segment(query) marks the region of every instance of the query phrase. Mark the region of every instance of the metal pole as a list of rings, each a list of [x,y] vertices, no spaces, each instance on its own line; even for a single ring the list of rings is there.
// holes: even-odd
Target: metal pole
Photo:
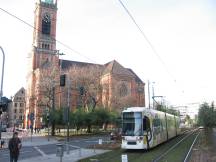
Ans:
[[[32,139],[33,129],[33,120],[31,118],[31,141],[32,143]]]
[[[167,141],[168,139],[168,131],[167,118],[167,107],[165,105],[165,121],[166,131]]]
[[[67,145],[66,150],[67,148],[67,154],[69,154],[69,125],[70,127],[69,118],[69,114],[70,110],[69,112],[70,108],[70,84],[69,75],[67,78],[68,91],[67,102]]]
[[[49,123],[48,125],[48,141],[50,141],[50,138],[49,135],[50,137],[49,132]]]
[[[55,107],[55,85],[53,85],[52,90],[52,111],[54,111]]]
[[[154,82],[152,85],[152,93],[153,105],[153,109],[155,109],[155,105],[154,96],[154,85],[153,87]]]
[[[3,85],[4,71],[5,57],[4,51],[3,50],[1,46],[0,47],[0,48],[2,52],[3,56],[2,69],[1,83],[1,86],[0,97],[4,96],[3,95]],[[1,97],[0,99],[1,101]]]
[[[2,52],[3,56],[2,69],[1,83],[0,96],[0,103],[3,95],[3,85],[4,71],[5,57],[4,51],[2,47],[0,45],[0,48]],[[2,125],[1,117],[0,115],[0,141],[1,139]]]
[[[83,156],[82,155],[81,152],[81,148],[79,148],[79,157]]]
[[[148,94],[149,106],[149,110],[150,108],[150,83],[148,79]]]
[[[51,112],[52,116],[50,116],[52,120],[51,119],[52,126],[51,135],[54,136],[55,134],[55,120],[53,114],[54,114],[55,106],[55,84],[53,84],[52,91],[52,114]]]
[[[70,101],[70,97],[69,88],[69,84],[68,85],[68,90],[67,103],[67,142],[69,142],[69,113]],[[68,83],[69,83],[69,79],[68,78]]]

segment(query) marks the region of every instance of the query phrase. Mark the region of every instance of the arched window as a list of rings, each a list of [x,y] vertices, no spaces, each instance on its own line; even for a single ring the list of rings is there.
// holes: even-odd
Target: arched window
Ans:
[[[120,97],[124,97],[128,95],[128,89],[126,85],[124,84],[126,83],[122,83],[119,89],[119,95]]]
[[[51,21],[50,16],[47,12],[43,17],[42,22],[42,34],[50,35],[51,27]]]

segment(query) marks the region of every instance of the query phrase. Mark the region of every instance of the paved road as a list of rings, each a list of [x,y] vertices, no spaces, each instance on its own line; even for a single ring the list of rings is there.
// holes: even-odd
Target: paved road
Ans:
[[[32,157],[43,156],[43,154],[49,155],[50,154],[55,154],[56,152],[56,144],[45,144],[47,145],[29,146],[23,146],[21,150],[19,159],[27,159]],[[98,144],[99,139],[101,139],[105,142],[107,142],[108,138],[107,136],[95,136],[91,137],[82,137],[72,138],[69,143],[69,149],[71,150],[78,149],[78,147],[85,148],[89,147],[91,145]],[[1,149],[0,152],[0,162],[5,162],[9,161],[9,153],[8,149]],[[66,147],[64,147],[64,150],[66,150]],[[62,142],[63,144],[65,143],[63,142]]]
[[[23,147],[20,152],[20,159],[24,159],[33,157],[37,156],[41,156],[41,155],[40,153],[36,151],[34,147]],[[0,161],[3,162],[9,162],[9,150],[7,149],[3,149],[1,150],[0,151]]]
[[[92,136],[94,137],[89,137],[77,138],[71,139],[70,144],[71,145],[77,146],[83,148],[87,148],[92,145],[98,144],[99,143],[99,139],[102,139],[103,142],[109,142],[109,137],[107,136]]]

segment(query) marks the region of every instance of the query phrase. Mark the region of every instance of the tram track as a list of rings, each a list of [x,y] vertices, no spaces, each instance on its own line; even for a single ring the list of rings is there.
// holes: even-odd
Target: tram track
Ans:
[[[153,153],[157,154],[158,152],[158,150],[166,149],[170,148],[171,145],[175,145],[176,141],[180,141],[182,139],[190,132],[192,131],[187,130],[185,131],[180,133],[179,135],[172,138],[167,141],[164,142],[160,144],[155,147],[152,148],[148,150],[136,150],[136,153],[138,151],[142,153]],[[136,154],[136,159],[143,158],[143,154],[138,154],[137,156]],[[128,151],[125,151],[125,155],[126,154],[130,151],[126,150]],[[134,151],[135,152],[134,150],[131,151]]]
[[[185,158],[189,159],[191,154],[190,150],[194,150],[192,145],[196,143],[194,140],[196,138],[199,131],[197,130],[191,130],[189,131],[185,131],[173,138],[155,147],[148,150],[127,150],[117,149],[106,153],[101,155],[97,155],[93,158],[101,162],[114,162],[121,161],[121,156],[123,155],[127,155],[128,161],[129,162],[150,162],[154,161],[163,162],[183,162]],[[80,160],[83,162],[89,162],[89,160]],[[161,155],[166,153],[167,154],[162,157],[160,157]],[[183,150],[182,147],[186,147]],[[187,160],[184,162],[188,162]],[[174,147],[172,146],[177,145]]]
[[[199,130],[199,132],[196,136],[187,154],[185,157],[184,162],[188,162],[191,154],[192,148],[193,150],[194,145],[196,142],[198,138],[198,136],[199,136],[201,132]]]
[[[181,159],[180,161],[188,162],[188,160],[190,156],[191,151],[196,141],[199,134],[200,133],[198,129],[196,129],[185,133],[173,146],[168,149],[152,160],[152,162],[169,161],[175,156],[175,160],[177,159]]]
[[[186,136],[192,132],[192,131],[187,130],[183,132],[179,135],[171,139],[170,140],[163,143],[158,146],[156,146],[156,147],[149,150],[125,150],[120,152],[116,151],[114,152],[109,156],[105,158],[100,158],[100,161],[105,161],[109,160],[112,161],[117,158],[115,157],[119,155],[119,153],[122,154],[126,154],[131,155],[128,157],[128,161],[130,162],[133,162],[136,158],[136,160],[138,159],[142,159],[144,154],[150,152],[154,152],[156,148],[157,149],[162,149],[159,147],[163,147],[163,146],[168,144],[169,146],[169,142],[170,143],[174,145],[176,144],[176,141],[174,140],[180,141],[186,137],[184,136]]]
[[[150,153],[157,154],[157,150],[166,149],[166,148],[168,149],[170,145],[175,145],[177,139],[177,141],[179,141],[183,138],[189,133],[192,131],[187,130],[183,132],[177,136],[174,137],[165,142],[164,142],[159,145],[155,147],[150,149],[151,150],[127,150],[122,153],[127,154],[133,152],[134,152],[138,153],[133,156],[130,156],[129,158],[129,162],[133,162],[136,158],[136,160],[141,159],[139,160],[143,159],[143,155],[146,154]]]

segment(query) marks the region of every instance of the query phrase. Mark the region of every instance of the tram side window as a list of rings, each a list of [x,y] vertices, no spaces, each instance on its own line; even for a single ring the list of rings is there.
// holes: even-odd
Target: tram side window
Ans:
[[[160,119],[154,119],[153,122],[153,126],[155,127],[159,127],[160,125]]]
[[[143,131],[148,131],[150,128],[150,123],[149,118],[145,116],[143,119]]]
[[[160,123],[161,131],[164,131],[163,120],[160,120]]]

